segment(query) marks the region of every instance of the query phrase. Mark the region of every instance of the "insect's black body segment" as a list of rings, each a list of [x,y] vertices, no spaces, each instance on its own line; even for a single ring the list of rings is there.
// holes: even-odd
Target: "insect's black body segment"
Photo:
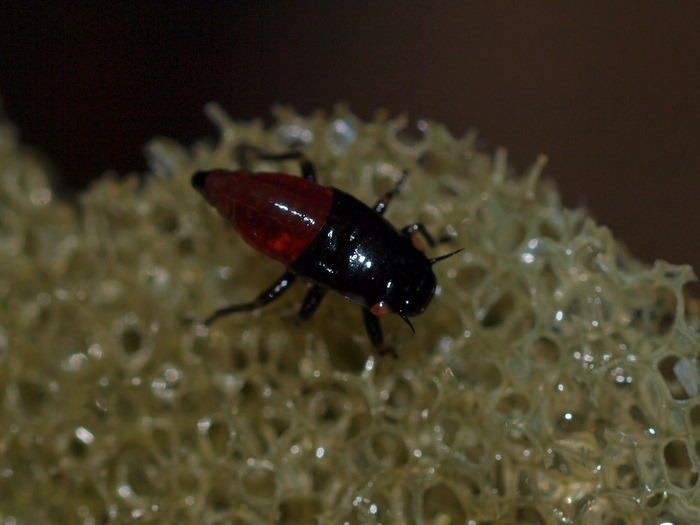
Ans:
[[[305,320],[316,311],[328,290],[334,290],[363,306],[363,319],[369,337],[379,353],[395,353],[392,348],[385,346],[378,315],[396,313],[413,329],[409,317],[421,313],[429,304],[435,292],[436,279],[431,267],[434,263],[452,254],[434,259],[425,258],[422,243],[414,237],[419,232],[432,247],[446,238],[433,239],[422,224],[415,223],[398,230],[382,217],[392,199],[398,192],[406,177],[405,172],[395,186],[375,203],[371,208],[345,192],[316,184],[315,167],[298,151],[266,156],[250,146],[243,146],[239,152],[243,160],[248,151],[268,160],[299,160],[302,172],[301,178],[279,173],[254,174],[246,170],[197,172],[192,178],[192,185],[231,222],[249,244],[260,251],[285,263],[288,269],[278,280],[251,302],[219,308],[204,321],[206,325],[224,315],[258,309],[280,297],[299,278],[312,284],[298,315]]]
[[[427,307],[435,292],[436,280],[431,268],[431,263],[422,252],[415,248],[410,237],[403,235],[381,216],[352,196],[338,189],[334,189],[333,205],[324,225],[317,236],[290,268],[295,274],[320,286],[334,290],[367,308],[381,302],[387,303],[393,312],[399,312],[407,316],[414,316],[420,313]]]

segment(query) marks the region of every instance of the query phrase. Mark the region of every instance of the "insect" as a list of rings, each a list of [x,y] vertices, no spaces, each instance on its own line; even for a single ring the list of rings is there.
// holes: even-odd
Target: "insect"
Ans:
[[[243,168],[232,172],[219,169],[194,173],[191,184],[229,221],[247,243],[260,252],[286,265],[285,273],[251,302],[226,306],[218,309],[203,322],[208,325],[224,315],[256,310],[279,298],[299,278],[312,284],[298,313],[302,320],[308,319],[318,308],[327,292],[332,289],[362,306],[364,322],[369,338],[379,354],[389,353],[397,357],[392,347],[386,346],[378,316],[391,313],[398,314],[415,333],[410,318],[424,311],[435,294],[436,280],[431,265],[458,252],[430,259],[425,256],[423,242],[415,235],[420,233],[431,247],[447,238],[434,239],[421,223],[415,223],[398,230],[382,217],[388,205],[401,188],[407,176],[405,171],[394,187],[376,202],[371,208],[342,190],[317,184],[315,166],[299,151],[295,150],[280,154],[265,154],[250,146],[244,146],[262,159],[278,161],[298,160],[302,177],[276,172],[252,172]]]

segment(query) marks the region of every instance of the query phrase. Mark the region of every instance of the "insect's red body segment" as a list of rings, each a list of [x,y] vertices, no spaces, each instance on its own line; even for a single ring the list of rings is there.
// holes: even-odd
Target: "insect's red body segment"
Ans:
[[[324,224],[333,203],[333,188],[319,185],[307,179],[280,173],[261,172],[252,173],[246,170],[231,172],[219,170],[210,172],[203,189],[204,196],[222,215],[226,217],[247,243],[260,252],[287,265],[291,265],[316,237]]]

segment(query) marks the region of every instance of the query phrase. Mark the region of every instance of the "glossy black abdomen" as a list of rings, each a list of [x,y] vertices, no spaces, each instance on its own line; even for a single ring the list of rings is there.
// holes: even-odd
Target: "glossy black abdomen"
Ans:
[[[317,236],[292,265],[290,269],[301,277],[327,288],[335,290],[354,301],[369,307],[383,301],[388,303],[394,311],[400,311],[412,315],[422,312],[430,301],[435,291],[435,279],[430,262],[420,250],[416,249],[410,237],[402,234],[375,211],[345,192],[334,188],[333,203],[324,225]]]

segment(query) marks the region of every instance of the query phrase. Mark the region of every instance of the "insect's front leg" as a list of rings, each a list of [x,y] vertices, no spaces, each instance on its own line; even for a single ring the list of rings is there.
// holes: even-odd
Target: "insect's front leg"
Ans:
[[[401,233],[407,236],[412,237],[417,234],[420,233],[430,246],[433,247],[439,244],[449,241],[452,238],[446,234],[442,236],[437,238],[437,239],[433,237],[422,223],[415,223],[406,226],[401,229]]]
[[[393,347],[385,345],[380,322],[378,318],[367,309],[363,308],[362,310],[365,327],[371,342],[379,355],[383,355],[390,354],[394,359],[398,358],[398,355]]]

